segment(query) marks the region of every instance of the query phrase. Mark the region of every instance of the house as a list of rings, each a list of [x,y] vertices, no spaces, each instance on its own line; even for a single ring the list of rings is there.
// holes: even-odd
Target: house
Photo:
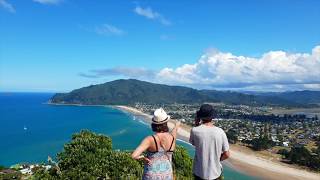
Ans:
[[[31,168],[24,168],[26,169],[21,169],[20,171],[21,173],[27,175],[25,174],[29,175],[32,175],[32,171]]]
[[[289,142],[287,141],[286,141],[282,143],[284,147],[288,147],[289,146]]]

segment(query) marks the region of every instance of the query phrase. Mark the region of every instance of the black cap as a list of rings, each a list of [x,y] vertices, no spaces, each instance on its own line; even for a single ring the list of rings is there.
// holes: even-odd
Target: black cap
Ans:
[[[212,106],[208,104],[205,104],[201,105],[199,112],[198,110],[196,114],[197,116],[197,118],[201,119],[210,120],[214,118],[214,110]]]

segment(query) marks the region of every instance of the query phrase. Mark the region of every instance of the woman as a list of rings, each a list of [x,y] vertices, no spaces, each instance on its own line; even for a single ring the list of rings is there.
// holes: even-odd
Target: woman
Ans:
[[[132,154],[132,158],[138,160],[144,160],[145,164],[144,167],[144,171],[142,179],[145,180],[163,179],[168,180],[173,180],[172,159],[172,155],[175,148],[177,132],[181,122],[177,122],[173,130],[169,134],[169,129],[167,123],[170,118],[162,108],[159,109],[155,110],[151,125],[152,129],[155,133],[155,134],[151,136],[147,136],[136,149]],[[147,151],[145,156],[141,155],[144,151]]]

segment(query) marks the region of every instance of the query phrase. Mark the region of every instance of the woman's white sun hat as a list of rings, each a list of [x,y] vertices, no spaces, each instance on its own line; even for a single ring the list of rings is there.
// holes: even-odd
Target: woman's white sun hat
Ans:
[[[154,112],[153,118],[152,119],[152,123],[155,124],[162,124],[169,121],[170,117],[162,108],[158,108],[160,109],[156,109]]]

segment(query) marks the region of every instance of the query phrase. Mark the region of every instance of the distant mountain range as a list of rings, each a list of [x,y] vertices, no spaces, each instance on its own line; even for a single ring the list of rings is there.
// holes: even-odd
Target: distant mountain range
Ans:
[[[219,102],[229,104],[240,104],[256,106],[268,105],[281,106],[304,107],[315,106],[316,104],[320,104],[320,91],[300,91],[277,93],[272,92],[270,93],[244,93],[228,91],[206,90],[197,90],[192,88],[180,86],[173,86],[158,84],[132,79],[125,80],[121,79],[102,84],[89,86],[74,90],[68,93],[58,93],[54,95],[50,101],[51,103],[74,104],[97,105],[127,105],[139,102],[143,103],[158,104],[183,103]]]
[[[270,97],[276,97],[293,102],[299,103],[302,104],[320,104],[320,91],[315,91],[305,90],[301,91],[296,91],[278,92],[261,92],[247,93],[252,95]]]

